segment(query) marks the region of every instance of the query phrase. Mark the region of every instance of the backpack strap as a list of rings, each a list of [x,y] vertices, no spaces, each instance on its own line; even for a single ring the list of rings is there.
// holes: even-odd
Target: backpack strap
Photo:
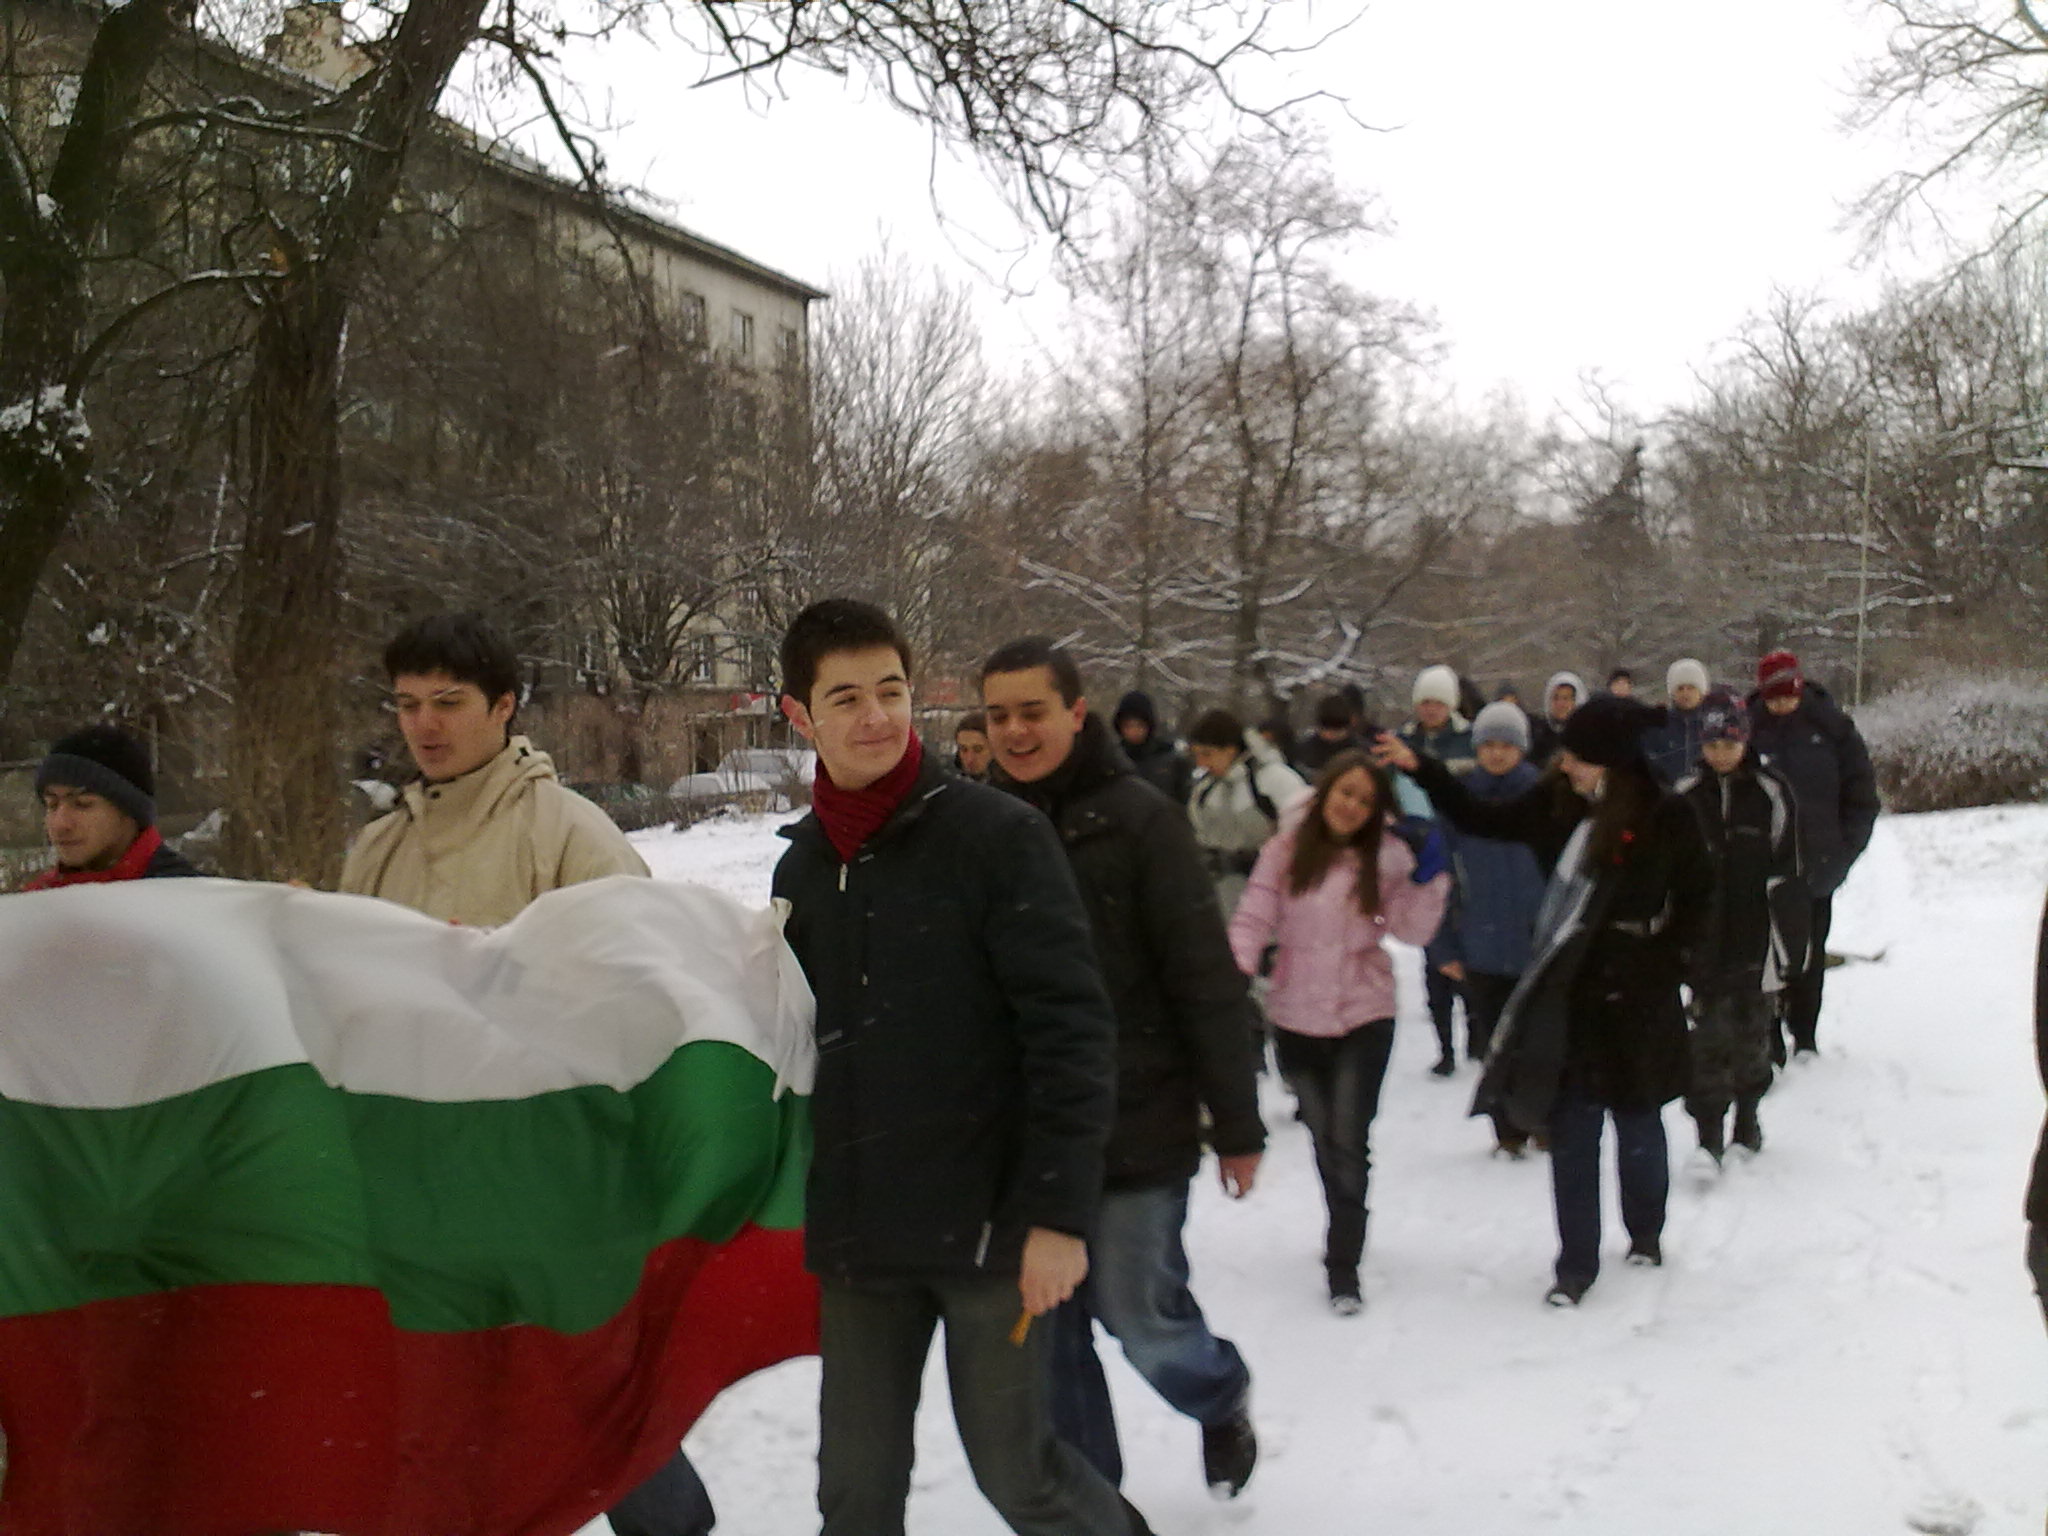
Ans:
[[[1253,804],[1267,820],[1277,827],[1280,819],[1280,810],[1259,785],[1257,773],[1258,763],[1248,760],[1247,767],[1247,784]]]

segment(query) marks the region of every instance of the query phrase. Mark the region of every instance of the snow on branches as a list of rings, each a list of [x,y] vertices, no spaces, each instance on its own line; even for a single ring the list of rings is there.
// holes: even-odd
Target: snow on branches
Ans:
[[[34,394],[0,405],[0,452],[24,458],[46,458],[56,463],[81,458],[90,447],[91,431],[83,411],[62,385],[50,384]]]

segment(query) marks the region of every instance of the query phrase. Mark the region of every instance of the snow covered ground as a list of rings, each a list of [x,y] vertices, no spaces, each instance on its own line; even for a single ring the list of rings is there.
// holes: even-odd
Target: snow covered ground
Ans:
[[[2033,942],[2048,865],[2048,808],[2026,807],[1888,819],[1840,902],[1842,947],[1870,956],[1832,974],[1818,1061],[1794,1070],[1764,1104],[1765,1153],[1709,1184],[1676,1174],[1662,1271],[1625,1268],[1611,1210],[1608,1267],[1579,1312],[1541,1306],[1554,1244],[1544,1163],[1492,1161],[1483,1124],[1463,1117],[1473,1070],[1446,1084],[1426,1075],[1434,1047],[1412,976],[1379,1122],[1364,1316],[1339,1320],[1325,1309],[1318,1261],[1321,1214],[1305,1133],[1271,1094],[1272,1147],[1256,1193],[1240,1205],[1201,1184],[1188,1231],[1198,1296],[1252,1362],[1263,1462],[1243,1499],[1218,1506],[1200,1486],[1196,1429],[1167,1410],[1119,1360],[1110,1363],[1130,1469],[1126,1489],[1163,1536],[1247,1532],[1278,1536],[1464,1536],[1557,1531],[1582,1536],[1859,1536],[1913,1530],[1962,1536],[2039,1536],[2048,1504],[2048,1344],[2021,1266],[2020,1192],[2043,1108],[2030,1035]],[[728,1391],[689,1440],[731,1536],[797,1536],[812,1529],[815,1361],[787,1364]],[[778,816],[635,837],[659,876],[695,879],[760,902],[779,851]],[[922,1420],[910,1536],[999,1536],[1003,1528],[972,1487],[935,1373]],[[1677,1107],[1666,1113],[1678,1170],[1694,1143]]]

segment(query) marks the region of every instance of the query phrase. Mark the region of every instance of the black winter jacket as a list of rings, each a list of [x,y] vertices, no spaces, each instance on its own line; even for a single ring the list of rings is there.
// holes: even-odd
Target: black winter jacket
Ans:
[[[1678,790],[1699,816],[1715,878],[1712,911],[1694,958],[1694,985],[1702,992],[1751,994],[1777,990],[1805,971],[1812,923],[1812,900],[1803,878],[1798,832],[1798,811],[1793,790],[1780,775],[1746,755],[1734,773],[1724,776],[1705,768],[1680,783]]]
[[[2048,907],[2044,910],[2037,955],[2037,981],[2035,997],[2035,1023],[2037,1042],[2037,1057],[2044,1086],[2048,1089]],[[2048,1120],[2045,1119],[2026,1199],[2026,1215],[2029,1222],[2048,1227]]]
[[[791,845],[776,868],[773,893],[793,903],[786,934],[817,997],[818,1072],[811,1109],[815,1151],[807,1188],[806,1243],[809,1268],[826,1277],[1015,1275],[1026,1231],[1037,1225],[1084,1236],[1094,1222],[1113,1101],[1113,1023],[1091,950],[1086,916],[1057,837],[1040,816],[995,790],[958,779],[929,759],[902,806],[850,863],[842,863],[814,815],[788,831]]]
[[[1504,1109],[1514,1123],[1530,1131],[1545,1129],[1560,1086],[1568,1085],[1618,1110],[1654,1109],[1684,1094],[1689,1078],[1687,1027],[1679,991],[1711,918],[1713,877],[1698,819],[1688,802],[1665,791],[1614,861],[1596,871],[1580,931],[1533,958],[1504,1014],[1472,1109],[1476,1115]],[[1487,803],[1474,796],[1440,764],[1425,758],[1414,776],[1441,813],[1462,832],[1528,844],[1551,873],[1589,807],[1558,778],[1549,774],[1517,799]]]
[[[1186,806],[1192,794],[1194,771],[1193,761],[1170,734],[1156,729],[1143,745],[1133,748],[1119,742],[1138,775],[1178,804]]]
[[[1067,763],[1045,780],[1024,786],[993,770],[994,782],[1049,814],[1063,839],[1088,912],[1098,958],[1116,1018],[1116,1116],[1107,1151],[1107,1186],[1127,1188],[1186,1181],[1201,1164],[1204,1110],[1210,1119],[1209,1141],[1220,1155],[1243,1155],[1263,1150],[1264,1133],[1257,1106],[1258,1050],[1246,985],[1233,960],[1214,888],[1184,810],[1137,777],[1101,719],[1090,715]]]
[[[1748,700],[1752,726],[1751,753],[1783,776],[1791,784],[1799,805],[1801,843],[1807,882],[1815,898],[1832,897],[1869,842],[1880,807],[1874,772],[1866,746],[1850,718],[1823,688],[1808,681],[1798,709],[1782,717],[1771,714],[1758,694]]]

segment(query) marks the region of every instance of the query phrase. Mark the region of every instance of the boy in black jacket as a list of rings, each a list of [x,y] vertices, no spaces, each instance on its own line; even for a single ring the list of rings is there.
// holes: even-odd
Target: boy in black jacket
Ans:
[[[1265,1141],[1257,1105],[1258,1049],[1246,984],[1233,959],[1211,880],[1184,810],[1137,776],[1101,719],[1089,713],[1074,660],[1044,636],[1000,647],[983,666],[982,690],[995,756],[991,782],[1044,811],[1057,829],[1082,894],[1116,1021],[1116,1114],[1107,1150],[1105,1194],[1088,1242],[1092,1271],[1081,1297],[1055,1321],[1055,1413],[1060,1432],[1114,1480],[1122,1464],[1109,1397],[1092,1343],[1094,1321],[1118,1340],[1131,1364],[1171,1406],[1201,1424],[1204,1477],[1214,1493],[1235,1497],[1250,1477],[1258,1450],[1248,1411],[1249,1371],[1235,1345],[1213,1333],[1191,1291],[1182,1236],[1191,1182],[1202,1162],[1205,1136],[1218,1154],[1220,1182],[1233,1197],[1250,1192]]]
[[[1145,1522],[1079,1454],[1054,1437],[1049,1401],[1051,1328],[1031,1322],[1065,1301],[1084,1277],[1114,1093],[1111,1016],[1090,948],[1086,917],[1053,830],[1026,806],[925,759],[911,724],[909,651],[888,616],[864,603],[832,598],[803,611],[783,641],[784,713],[819,752],[813,814],[794,828],[773,891],[793,904],[786,934],[816,994],[819,1059],[812,1109],[816,1145],[807,1194],[806,1259],[822,1280],[820,1494],[824,1536],[902,1536],[921,1376],[935,1326],[943,1319],[954,1414],[979,1487],[1014,1531],[1032,1536],[1146,1536]]]
[[[1696,721],[1704,769],[1680,781],[1679,790],[1699,814],[1716,877],[1711,925],[1692,963],[1695,978],[1690,1036],[1691,1082],[1686,1101],[1699,1133],[1700,1145],[1718,1167],[1729,1140],[1755,1154],[1763,1146],[1757,1106],[1772,1082],[1771,1042],[1779,992],[1805,970],[1811,902],[1802,877],[1796,797],[1789,783],[1748,755],[1749,721],[1744,704],[1727,691],[1716,689],[1699,704]],[[1733,1130],[1725,1124],[1733,1104]]]

